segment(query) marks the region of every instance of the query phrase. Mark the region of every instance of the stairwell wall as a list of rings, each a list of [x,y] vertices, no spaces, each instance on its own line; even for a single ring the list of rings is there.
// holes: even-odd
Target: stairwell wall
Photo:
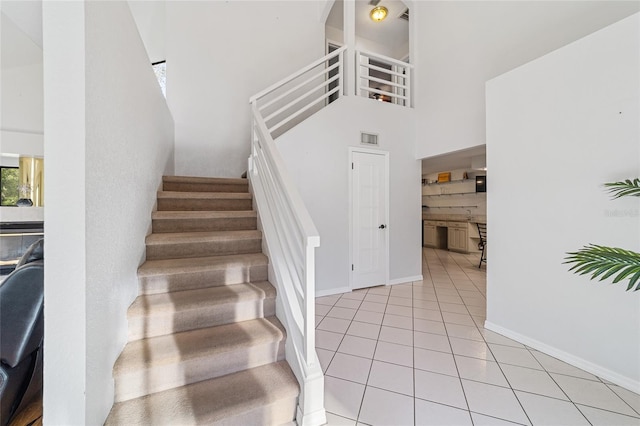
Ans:
[[[176,174],[199,176],[238,177],[246,170],[250,138],[250,118],[249,97],[257,93],[324,55],[324,23],[319,20],[320,1],[265,1],[193,2],[167,2],[166,9],[167,22],[166,45],[167,73],[167,99],[175,120],[176,148]]]
[[[136,270],[144,259],[146,234],[150,231],[151,215],[162,174],[173,174],[173,120],[156,79],[126,2],[44,2],[45,43],[45,154],[48,161],[45,221],[46,225],[47,273],[45,279],[45,334],[44,421],[48,424],[103,424],[113,402],[113,366],[127,340],[126,310],[138,293]]]
[[[416,113],[411,109],[354,96],[341,98],[277,139],[276,144],[320,234],[320,247],[316,249],[316,293],[322,295],[348,291],[350,270],[349,255],[349,147],[372,147],[360,144],[360,131],[379,134],[379,150],[389,152],[390,170],[389,228],[390,246],[389,273],[391,284],[415,280],[421,277],[421,164],[414,156],[414,143],[413,122]]]

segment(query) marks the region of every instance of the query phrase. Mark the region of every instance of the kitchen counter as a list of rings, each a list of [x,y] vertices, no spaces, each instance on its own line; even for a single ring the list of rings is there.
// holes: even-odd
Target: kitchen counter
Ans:
[[[478,223],[482,223],[486,224],[486,216],[469,216],[462,214],[446,214],[426,213],[423,209],[422,218],[424,220],[431,220],[450,221],[457,222]]]

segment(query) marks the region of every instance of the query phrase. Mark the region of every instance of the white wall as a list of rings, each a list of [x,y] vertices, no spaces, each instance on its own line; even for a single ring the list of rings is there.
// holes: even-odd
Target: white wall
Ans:
[[[166,1],[128,0],[131,13],[136,23],[141,38],[144,44],[151,63],[159,62],[166,59],[165,48],[166,18]]]
[[[102,424],[113,403],[112,367],[127,340],[126,310],[138,293],[136,271],[144,257],[144,239],[150,228],[151,216],[162,174],[173,174],[173,120],[158,85],[126,2],[45,3],[45,147],[48,164],[45,220],[47,224],[47,275],[45,279],[45,374],[44,419],[47,424]]]
[[[417,158],[423,158],[485,144],[485,86],[486,81],[640,10],[640,3],[619,1],[500,1],[415,1],[411,9],[411,19],[415,21],[415,35],[412,39],[414,56],[410,61],[415,64],[415,107],[420,120],[416,122],[418,139],[416,149]]]
[[[250,112],[248,98],[324,55],[324,23],[319,20],[319,3],[315,1],[292,2],[288,1],[236,1],[230,2],[167,2],[167,98],[176,124],[176,173],[206,176],[228,176],[239,177],[246,169],[246,163],[249,152]]]
[[[362,50],[383,55],[400,60],[404,59],[409,53],[409,47],[408,43],[399,48],[395,47],[396,46],[385,45],[356,35],[355,40],[355,49]],[[328,41],[340,42],[342,46],[344,38],[343,31],[330,26],[325,26],[325,36]]]
[[[488,197],[488,220],[489,242],[487,327],[507,335],[636,392],[640,392],[640,303],[637,294],[625,292],[626,285],[594,282],[568,272],[569,266],[562,263],[567,252],[576,250],[588,243],[619,247],[640,252],[640,202],[637,198],[612,200],[603,189],[603,183],[638,177],[640,173],[640,80],[640,15],[637,14],[497,78],[487,83],[487,165],[491,175]]]
[[[379,134],[380,150],[389,152],[390,170],[390,219],[389,224],[390,246],[390,280],[395,283],[413,279],[421,274],[421,188],[420,183],[421,163],[413,157],[414,136],[411,124],[415,118],[414,110],[357,97],[350,96],[333,103],[276,140],[277,145],[320,234],[321,245],[316,251],[316,293],[327,294],[343,291],[349,284],[349,201],[348,174],[350,169],[348,147],[367,147],[360,144],[360,131]]]

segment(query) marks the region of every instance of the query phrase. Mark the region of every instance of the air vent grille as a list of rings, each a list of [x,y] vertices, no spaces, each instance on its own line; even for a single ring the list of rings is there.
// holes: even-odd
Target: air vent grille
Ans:
[[[407,8],[400,16],[399,14],[399,19],[402,19],[407,21],[408,23],[409,19],[409,9]]]
[[[382,0],[370,0],[369,3],[369,5],[373,6],[377,6],[380,2]]]
[[[374,146],[378,146],[378,135],[364,132],[361,132],[361,144],[366,145]]]

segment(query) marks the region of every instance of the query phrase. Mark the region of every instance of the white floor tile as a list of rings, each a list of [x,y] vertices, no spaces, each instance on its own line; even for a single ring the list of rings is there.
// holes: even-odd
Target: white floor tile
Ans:
[[[345,335],[338,349],[338,352],[351,355],[372,359],[375,351],[376,344],[377,344],[376,340],[349,335]]]
[[[316,303],[315,307],[315,311],[316,315],[318,315],[325,316],[332,308],[331,306],[327,305]]]
[[[519,402],[511,389],[465,380],[462,381],[466,397],[471,411],[526,425],[530,424],[528,419]]]
[[[360,306],[362,302],[359,300],[340,298],[342,299],[338,300],[334,306],[337,307],[348,308],[357,310]]]
[[[581,405],[577,405],[578,409],[582,412],[593,426],[640,426],[640,418],[627,416],[591,407]]]
[[[333,305],[335,306],[327,313],[326,317],[345,319],[351,321],[355,315],[357,311],[356,309],[344,308]]]
[[[386,286],[379,286],[377,287],[369,288],[367,292],[367,294],[376,294],[388,296],[391,291],[391,288]]]
[[[405,329],[409,330],[413,329],[413,324],[414,322],[412,318],[403,316],[389,314],[385,314],[382,324],[386,326]]]
[[[500,345],[516,347],[521,348],[525,346],[517,342],[492,331],[485,329],[481,329],[484,339],[488,343],[500,344]]]
[[[463,304],[464,304],[463,300],[458,296],[449,295],[445,295],[443,296],[438,296],[438,301],[441,303]]]
[[[543,368],[540,364],[527,349],[510,347],[494,344],[489,344],[494,357],[499,363],[503,363],[536,369],[543,370]]]
[[[327,412],[326,414],[327,418],[327,422],[326,426],[356,426],[356,421]]]
[[[383,314],[378,312],[375,312],[359,310],[353,319],[356,321],[369,323],[376,324],[382,324]]]
[[[317,329],[338,333],[345,333],[348,328],[350,324],[350,320],[341,319],[337,318],[325,317],[318,326]]]
[[[383,313],[385,312],[386,304],[380,303],[371,302],[363,301],[360,306],[359,309],[365,311],[369,311]]]
[[[317,327],[324,318],[324,316],[320,315],[315,315],[315,327]]]
[[[450,345],[449,340],[447,336],[430,333],[425,333],[417,331],[414,331],[414,346],[417,348],[427,349],[436,351],[443,352],[451,353],[451,349]]]
[[[439,306],[443,313],[445,312],[449,312],[463,314],[468,314],[467,308],[463,305],[446,303],[440,303]]]
[[[414,301],[417,300],[429,301],[434,302],[438,302],[438,298],[436,297],[434,293],[430,292],[416,291],[414,291],[413,296]]]
[[[552,377],[573,402],[619,413],[632,416],[637,415],[621,398],[603,383],[552,373]]]
[[[364,385],[332,377],[325,375],[325,408],[328,412],[351,419],[356,420],[360,409],[365,388]]]
[[[512,388],[553,398],[567,400],[568,398],[546,371],[542,371],[533,369],[505,364],[501,364],[502,370]]]
[[[473,422],[474,426],[505,426],[518,425],[518,423],[511,422],[501,419],[472,412],[471,415]],[[560,426],[559,424],[555,426]]]
[[[327,369],[335,353],[334,351],[330,351],[325,349],[317,348],[316,347],[316,352],[321,366],[324,373]]]
[[[414,348],[414,362],[415,368],[453,376],[458,376],[458,371],[452,354],[418,348]]]
[[[332,295],[330,296],[326,296],[318,298],[316,298],[316,303],[319,304],[325,305],[332,306],[339,300],[341,296],[339,295]]]
[[[367,294],[364,299],[364,301],[367,301],[377,303],[383,303],[387,304],[388,296],[384,295],[372,294]]]
[[[414,392],[413,373],[413,368],[402,366],[374,360],[371,369],[367,385],[412,396]]]
[[[322,330],[316,330],[316,347],[336,352],[344,335],[339,333],[335,333]]]
[[[474,358],[470,358],[461,356],[454,356],[459,373],[462,378],[504,387],[510,387],[502,372],[499,366],[496,362]]]
[[[484,341],[483,337],[475,326],[470,326],[447,323],[445,325],[449,337],[455,337],[465,339],[474,340],[482,342]]]
[[[543,353],[536,351],[531,351],[532,354],[541,365],[549,372],[572,376],[595,381],[599,381],[596,376],[595,376],[569,364]]]
[[[494,360],[488,346],[483,342],[453,337],[450,337],[449,340],[454,354],[469,357],[490,360]]]
[[[391,296],[390,298],[389,296],[388,304],[391,305],[404,306],[411,307],[412,305],[412,300],[408,298],[404,298]]]
[[[418,331],[430,333],[445,335],[447,334],[445,328],[444,323],[442,322],[428,320],[418,319],[413,319],[414,330]]]
[[[353,321],[347,330],[347,334],[371,339],[377,339],[380,331],[380,326],[375,324],[365,323]]]
[[[569,402],[523,392],[515,391],[518,398],[529,418],[534,425],[554,426],[563,425],[589,425],[588,421],[576,407],[573,403]]]
[[[365,394],[359,419],[358,420],[370,425],[393,426],[412,425],[414,421],[414,403],[412,397],[407,396],[371,387],[367,387]]]
[[[391,343],[379,341],[375,352],[374,359],[377,360],[406,366],[413,367],[413,348],[407,346]]]
[[[464,314],[448,312],[442,312],[442,316],[445,323],[449,323],[462,325],[475,326],[475,324],[473,320],[469,314]]]
[[[385,342],[395,343],[400,345],[413,346],[414,344],[413,338],[413,334],[412,330],[398,328],[385,326],[383,325],[380,332],[379,340]]]
[[[385,312],[388,314],[397,315],[401,316],[412,317],[412,309],[411,307],[395,305],[387,305],[386,310]]]
[[[442,315],[440,311],[422,309],[418,308],[413,308],[413,317],[426,320],[437,321],[442,321]]]
[[[433,310],[437,310],[439,309],[439,305],[437,302],[431,301],[414,299],[413,302],[413,306],[416,308]],[[462,306],[460,305],[453,305],[456,306]]]
[[[459,379],[455,377],[438,374],[420,370],[414,370],[415,384],[415,396],[421,399],[444,404],[463,409],[467,409],[467,405],[462,387]]]
[[[469,411],[451,407],[444,405],[418,399],[415,400],[415,422],[416,426],[472,426],[472,423]]]
[[[327,370],[326,375],[334,377],[359,383],[366,384],[372,361],[368,359],[340,353],[338,351],[334,356]]]
[[[628,390],[613,384],[608,387],[614,392],[621,398],[637,412],[640,417],[640,395],[632,392]]]
[[[351,293],[346,293],[342,295],[341,299],[346,299],[362,301],[365,298],[366,294],[365,292],[349,292]]]

